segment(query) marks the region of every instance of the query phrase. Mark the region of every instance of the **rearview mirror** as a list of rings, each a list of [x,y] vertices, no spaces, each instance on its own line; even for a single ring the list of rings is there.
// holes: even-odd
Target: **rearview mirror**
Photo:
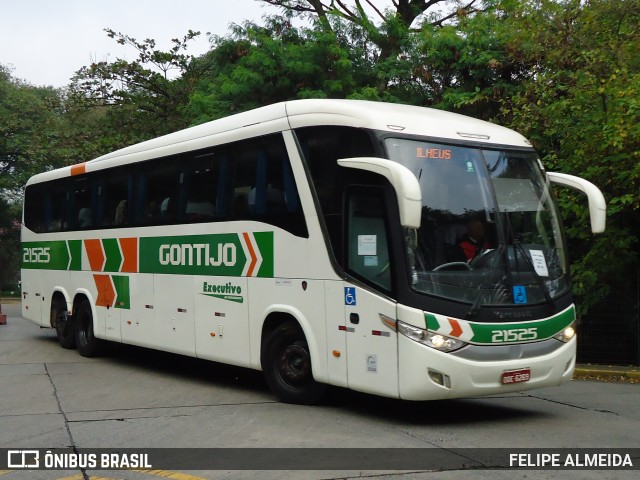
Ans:
[[[582,178],[567,174],[552,172],[546,172],[551,182],[557,184],[569,187],[573,189],[578,190],[586,194],[588,201],[590,215],[591,229],[593,233],[601,233],[605,231],[606,221],[606,201],[601,191],[592,183]]]
[[[390,160],[374,157],[357,157],[341,159],[337,161],[340,166],[369,171],[383,176],[388,179],[395,190],[399,208],[400,222],[403,227],[412,228],[416,229],[420,227],[422,207],[422,201],[420,185],[415,175],[406,167],[396,162]]]

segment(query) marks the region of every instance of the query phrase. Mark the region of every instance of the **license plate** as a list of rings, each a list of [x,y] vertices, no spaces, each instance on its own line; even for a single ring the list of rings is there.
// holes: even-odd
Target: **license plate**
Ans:
[[[521,370],[510,371],[502,373],[501,378],[501,383],[505,385],[526,382],[530,380],[531,376],[530,369],[519,369]]]

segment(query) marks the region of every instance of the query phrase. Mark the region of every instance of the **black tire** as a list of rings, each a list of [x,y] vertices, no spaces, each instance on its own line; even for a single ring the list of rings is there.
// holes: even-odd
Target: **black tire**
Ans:
[[[288,403],[309,405],[318,403],[326,394],[328,386],[315,381],[312,374],[312,368],[308,345],[305,336],[298,324],[294,322],[287,322],[274,329],[264,341],[261,357],[263,372],[267,383],[272,392],[283,402]]]
[[[66,303],[57,298],[52,301],[50,314],[51,324],[55,328],[59,345],[66,349],[74,349],[76,346],[76,336],[75,323],[73,317],[67,315]]]
[[[76,326],[76,342],[78,351],[82,357],[93,357],[101,355],[104,350],[105,343],[102,339],[97,339],[94,334],[92,310],[89,301],[83,300],[78,306],[74,314],[74,318]]]

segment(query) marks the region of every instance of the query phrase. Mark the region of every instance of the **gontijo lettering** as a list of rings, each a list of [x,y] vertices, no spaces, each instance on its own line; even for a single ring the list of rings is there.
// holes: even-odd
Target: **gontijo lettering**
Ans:
[[[217,266],[223,265],[228,266],[235,266],[237,258],[236,245],[232,243],[218,244],[215,255],[211,255],[210,243],[198,243],[196,244],[164,244],[159,247],[159,262],[161,265],[202,266],[204,265]]]

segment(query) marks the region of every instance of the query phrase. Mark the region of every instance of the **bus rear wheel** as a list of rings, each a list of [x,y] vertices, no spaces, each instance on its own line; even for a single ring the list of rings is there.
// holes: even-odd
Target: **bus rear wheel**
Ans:
[[[308,344],[303,332],[296,322],[287,322],[275,328],[265,340],[261,361],[265,378],[272,392],[282,401],[286,403],[303,404],[308,405],[318,403],[326,394],[327,386],[313,380],[311,359]]]
[[[93,319],[91,307],[88,300],[83,300],[78,306],[74,315],[76,326],[76,342],[78,351],[82,357],[94,357],[103,354],[105,342],[101,339],[97,339],[94,334]]]
[[[72,317],[68,316],[65,302],[55,297],[52,302],[50,316],[52,325],[55,328],[58,342],[64,349],[72,349],[76,347],[76,337],[75,324]]]

